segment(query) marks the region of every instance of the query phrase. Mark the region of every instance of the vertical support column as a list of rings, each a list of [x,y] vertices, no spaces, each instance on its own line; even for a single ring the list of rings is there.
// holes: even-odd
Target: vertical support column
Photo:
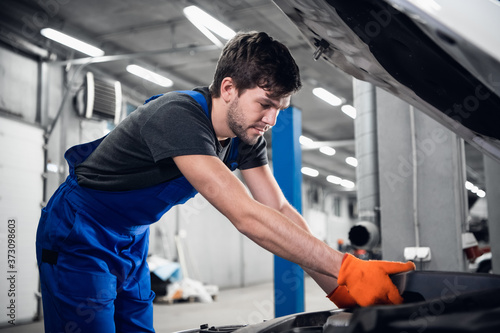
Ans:
[[[302,209],[302,196],[301,185],[302,181],[301,168],[301,150],[299,140],[301,133],[301,111],[293,106],[281,111],[278,117],[277,124],[272,130],[272,149],[273,171],[276,179],[287,200],[301,213]],[[275,317],[278,317],[304,311],[304,271],[297,265],[274,255],[274,286],[275,308]]]
[[[498,241],[495,241],[500,234],[500,208],[498,204],[500,201],[500,187],[498,186],[500,183],[500,163],[485,155],[484,160],[485,177],[486,187],[486,197],[488,205],[488,220],[489,236],[492,255],[492,265],[493,273],[500,274],[500,261],[497,259],[500,258],[500,245]]]
[[[413,110],[409,104],[377,88],[377,115],[379,150],[379,164],[381,211],[381,233],[383,258],[387,260],[404,260],[403,252],[405,247],[430,247],[432,258],[430,262],[416,263],[418,269],[446,271],[465,271],[465,258],[462,248],[461,235],[464,229],[466,218],[465,161],[463,149],[463,141],[452,132],[418,110]]]
[[[357,193],[358,207],[358,219],[361,221],[368,221],[373,223],[379,228],[379,198],[377,136],[376,106],[375,87],[370,83],[355,79],[353,79],[353,84],[354,106],[357,111],[355,122],[356,148],[356,157],[358,161],[358,166],[356,170]]]

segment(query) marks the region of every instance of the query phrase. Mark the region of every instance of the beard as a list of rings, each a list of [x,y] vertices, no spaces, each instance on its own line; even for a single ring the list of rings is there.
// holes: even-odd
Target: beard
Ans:
[[[245,118],[241,109],[239,108],[238,99],[235,99],[229,106],[228,114],[227,117],[228,125],[231,131],[241,140],[245,143],[249,145],[253,145],[257,143],[259,136],[250,136],[247,132],[248,127],[245,126]]]

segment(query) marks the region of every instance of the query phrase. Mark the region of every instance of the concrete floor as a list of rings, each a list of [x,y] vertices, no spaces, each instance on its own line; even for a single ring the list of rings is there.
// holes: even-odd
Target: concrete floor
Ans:
[[[154,326],[157,333],[168,333],[197,328],[204,323],[210,326],[241,325],[258,323],[273,318],[273,283],[267,283],[243,288],[222,290],[218,294],[216,302],[210,303],[192,303],[154,304]],[[329,310],[335,307],[325,296],[324,292],[319,288],[311,278],[305,278],[305,311],[312,311]],[[0,328],[0,333],[43,333],[43,322],[37,322],[9,328]]]

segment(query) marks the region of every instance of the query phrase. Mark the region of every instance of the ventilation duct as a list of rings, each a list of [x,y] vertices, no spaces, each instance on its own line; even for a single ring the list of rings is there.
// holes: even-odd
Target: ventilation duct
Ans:
[[[371,250],[375,247],[379,245],[380,240],[379,229],[373,222],[367,221],[358,221],[350,230],[348,235],[352,246],[358,249]]]
[[[357,111],[357,116],[355,120],[356,152],[356,157],[358,161],[358,166],[356,170],[358,215],[359,221],[349,232],[349,239],[352,245],[360,249],[372,250],[379,245],[379,234],[380,220],[379,211],[380,201],[378,177],[379,177],[377,135],[375,87],[370,83],[354,79],[353,84],[354,105]]]
[[[122,104],[122,94],[121,85],[119,81],[111,82],[99,79],[94,77],[93,73],[87,71],[84,82],[75,95],[74,102],[77,113],[82,117],[89,119],[102,119],[111,120],[116,124],[119,122],[121,114]]]

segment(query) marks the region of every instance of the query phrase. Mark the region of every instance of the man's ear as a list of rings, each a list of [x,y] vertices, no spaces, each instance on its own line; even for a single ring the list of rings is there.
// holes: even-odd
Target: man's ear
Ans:
[[[231,102],[235,95],[237,95],[237,91],[233,81],[231,77],[226,77],[222,80],[221,85],[221,90],[220,95],[223,100],[227,103]]]

